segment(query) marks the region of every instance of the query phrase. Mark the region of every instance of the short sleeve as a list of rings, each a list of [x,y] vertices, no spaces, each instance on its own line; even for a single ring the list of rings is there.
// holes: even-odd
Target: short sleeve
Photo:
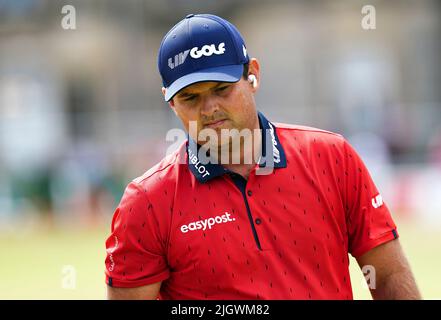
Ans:
[[[165,280],[169,277],[169,272],[164,247],[164,241],[162,241],[159,229],[159,223],[154,213],[154,209],[147,196],[147,192],[141,188],[136,182],[131,182],[126,188],[120,203],[114,213],[111,228],[111,233],[106,242],[106,250],[107,254],[105,262],[106,268],[106,282],[109,286],[118,287],[137,287],[154,283]]]
[[[348,249],[352,256],[357,257],[378,246],[391,240],[398,238],[396,227],[389,210],[380,193],[374,183],[365,165],[360,157],[351,145],[345,139],[344,143],[345,155],[345,159],[346,203],[346,218],[348,233],[349,248]]]

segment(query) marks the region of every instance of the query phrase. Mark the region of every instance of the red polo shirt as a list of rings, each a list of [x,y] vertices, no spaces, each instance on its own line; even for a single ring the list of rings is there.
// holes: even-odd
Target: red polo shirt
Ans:
[[[362,161],[354,150],[341,135],[308,127],[271,123],[259,112],[260,127],[270,133],[268,139],[262,138],[264,159],[250,174],[248,181],[217,164],[201,164],[197,156],[197,148],[191,141],[129,184],[113,217],[111,234],[107,240],[106,284],[116,287],[137,287],[161,281],[160,299],[352,299],[348,253],[358,257],[377,246],[398,237],[395,225],[388,210]],[[270,174],[258,175],[255,170],[266,165],[272,169]]]

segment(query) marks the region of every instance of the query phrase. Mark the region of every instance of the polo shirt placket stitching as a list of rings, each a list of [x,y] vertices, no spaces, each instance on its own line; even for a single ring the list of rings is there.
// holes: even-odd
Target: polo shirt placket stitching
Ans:
[[[262,250],[259,238],[255,226],[254,221],[248,201],[247,197],[246,188],[247,180],[240,175],[232,172],[230,176],[236,186],[240,191],[242,194],[245,204],[252,231],[256,244],[259,250],[262,251]]]

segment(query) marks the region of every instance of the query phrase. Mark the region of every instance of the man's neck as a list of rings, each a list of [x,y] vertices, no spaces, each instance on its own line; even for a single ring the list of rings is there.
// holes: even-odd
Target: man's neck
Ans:
[[[252,144],[240,143],[240,160],[237,164],[233,161],[235,155],[237,151],[233,151],[230,143],[229,158],[230,162],[226,164],[222,164],[225,168],[242,176],[246,179],[248,179],[250,172],[254,169],[256,165],[259,161],[262,148],[262,133],[260,129],[259,121],[257,120],[256,127],[258,134],[254,134],[255,130],[252,130]]]
[[[228,169],[228,170],[236,173],[240,175],[246,179],[247,180],[252,170],[254,169],[255,165],[256,164],[232,164],[230,165],[224,165],[224,167]]]

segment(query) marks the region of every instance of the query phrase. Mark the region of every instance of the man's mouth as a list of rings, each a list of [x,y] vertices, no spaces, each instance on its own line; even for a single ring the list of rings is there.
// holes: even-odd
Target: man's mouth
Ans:
[[[224,124],[227,120],[228,119],[220,119],[218,120],[217,120],[210,122],[204,124],[204,127],[207,128],[215,128],[220,126]]]

